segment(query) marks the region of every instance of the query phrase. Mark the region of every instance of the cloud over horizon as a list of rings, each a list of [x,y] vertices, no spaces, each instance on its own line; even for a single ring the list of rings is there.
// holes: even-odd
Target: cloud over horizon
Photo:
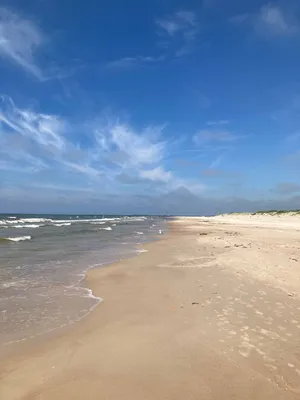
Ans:
[[[150,183],[159,184],[157,188],[161,190],[161,184],[166,185],[165,190],[180,186],[182,184],[196,188],[195,183],[175,176],[171,171],[165,170],[164,161],[172,147],[172,143],[163,138],[163,126],[147,126],[142,130],[138,132],[127,124],[120,122],[119,118],[111,118],[105,121],[101,119],[92,119],[75,128],[74,122],[65,119],[58,115],[42,114],[29,109],[21,109],[16,106],[12,99],[2,95],[0,107],[0,153],[1,157],[0,170],[5,171],[31,173],[31,179],[39,179],[40,174],[45,173],[51,174],[53,181],[65,177],[66,181],[70,172],[81,180],[85,179],[94,184],[109,185],[120,191],[120,184],[137,183],[141,185]],[[81,131],[80,141],[74,142],[69,138],[71,132],[76,129]],[[152,184],[152,190],[156,189]]]

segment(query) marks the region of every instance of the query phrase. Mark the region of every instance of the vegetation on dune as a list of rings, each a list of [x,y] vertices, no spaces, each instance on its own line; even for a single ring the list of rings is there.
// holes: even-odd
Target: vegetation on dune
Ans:
[[[223,215],[247,215],[274,215],[272,216],[281,215],[300,215],[300,209],[292,210],[278,210],[272,209],[274,210],[261,210],[254,212],[231,212],[224,214],[220,214]]]
[[[257,211],[251,214],[254,215],[266,214],[273,215],[292,214],[300,214],[300,210],[299,209],[295,210],[265,210]]]

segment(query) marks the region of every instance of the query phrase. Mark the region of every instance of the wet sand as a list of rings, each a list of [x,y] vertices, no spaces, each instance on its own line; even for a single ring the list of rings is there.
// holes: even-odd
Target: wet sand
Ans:
[[[170,223],[170,232],[160,240],[146,246],[148,252],[113,265],[92,270],[88,274],[87,283],[96,295],[105,300],[85,319],[54,336],[21,343],[2,357],[1,368],[0,397],[6,400],[19,399],[120,399],[124,400],[149,399],[254,400],[300,399],[300,219],[294,218],[293,223],[282,224],[271,217],[253,221],[249,216],[238,220],[233,218],[179,218]]]

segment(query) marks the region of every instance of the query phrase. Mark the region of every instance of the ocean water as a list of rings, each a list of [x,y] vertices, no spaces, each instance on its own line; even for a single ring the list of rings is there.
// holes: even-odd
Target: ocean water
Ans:
[[[84,278],[88,269],[116,261],[133,255],[143,251],[143,243],[150,241],[157,235],[163,232],[165,228],[164,218],[136,216],[63,215],[0,215],[0,345],[6,345],[45,333],[79,320],[91,311],[103,299],[95,297],[91,291],[84,287]]]

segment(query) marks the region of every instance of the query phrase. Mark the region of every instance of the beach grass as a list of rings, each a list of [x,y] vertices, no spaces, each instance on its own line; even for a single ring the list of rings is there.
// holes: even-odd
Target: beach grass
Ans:
[[[251,214],[254,215],[262,215],[266,214],[271,215],[287,215],[291,214],[295,215],[296,214],[300,214],[300,209],[295,209],[297,210],[260,210],[253,213]]]

